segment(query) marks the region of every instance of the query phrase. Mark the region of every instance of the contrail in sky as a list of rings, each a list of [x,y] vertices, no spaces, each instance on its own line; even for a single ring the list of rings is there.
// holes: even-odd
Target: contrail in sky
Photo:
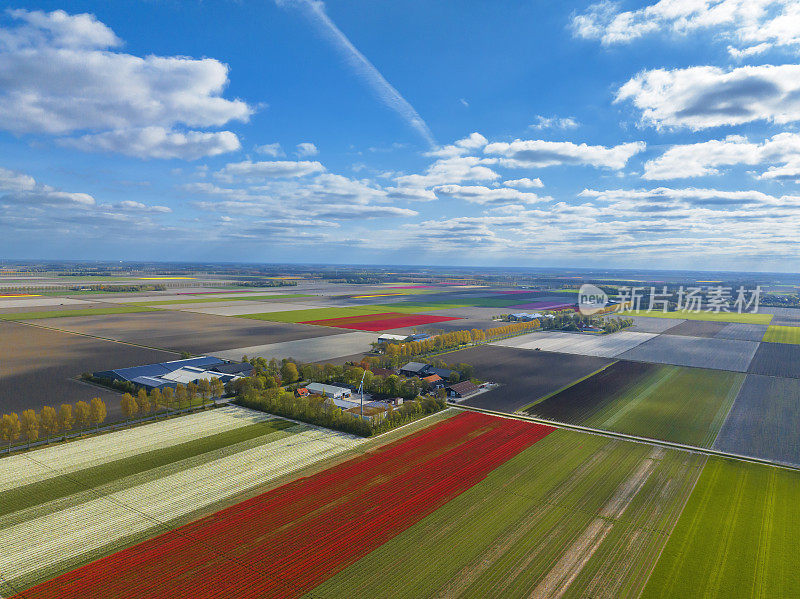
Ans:
[[[319,0],[276,0],[277,5],[284,7],[291,6],[301,9],[323,35],[329,39],[360,78],[364,80],[383,103],[396,112],[434,148],[438,146],[430,130],[425,122],[407,100],[388,82],[371,62],[357,49],[329,17],[326,12],[324,3]]]

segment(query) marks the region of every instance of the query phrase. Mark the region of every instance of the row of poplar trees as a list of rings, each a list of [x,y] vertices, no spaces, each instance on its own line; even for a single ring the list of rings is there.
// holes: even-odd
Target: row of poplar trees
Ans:
[[[221,397],[225,392],[225,387],[220,379],[215,378],[210,380],[202,379],[198,383],[178,384],[175,389],[167,387],[162,390],[156,388],[149,393],[143,388],[139,389],[138,393],[135,397],[129,393],[125,393],[121,399],[121,407],[124,414],[129,419],[138,414],[145,416],[162,408],[167,409],[176,409],[187,408],[198,403],[204,405],[209,401]]]
[[[105,420],[107,416],[107,409],[102,399],[95,397],[90,402],[80,401],[75,404],[61,404],[58,410],[46,405],[38,413],[31,409],[23,411],[20,415],[14,413],[4,414],[0,420],[0,440],[7,444],[9,453],[11,446],[21,438],[24,438],[28,445],[37,441],[44,435],[49,443],[51,438],[62,434],[66,436],[75,427],[82,431],[91,426],[99,427]]]

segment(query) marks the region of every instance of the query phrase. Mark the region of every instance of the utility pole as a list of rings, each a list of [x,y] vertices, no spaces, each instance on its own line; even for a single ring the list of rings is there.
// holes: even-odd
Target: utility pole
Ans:
[[[363,384],[366,373],[365,369],[360,383],[359,389],[360,401],[360,415],[363,420]]]

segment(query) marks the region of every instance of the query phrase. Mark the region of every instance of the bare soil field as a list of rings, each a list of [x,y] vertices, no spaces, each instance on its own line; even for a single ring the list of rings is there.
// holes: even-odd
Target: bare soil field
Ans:
[[[61,403],[73,403],[81,400],[88,401],[95,397],[100,397],[106,401],[110,416],[119,415],[119,393],[75,380],[83,372],[139,365],[176,359],[176,353],[144,348],[12,322],[0,321],[0,412],[19,411],[30,408],[38,410],[45,405],[57,406]]]
[[[762,340],[769,326],[765,325],[735,323],[730,323],[714,336],[717,338],[756,341],[762,341]]]
[[[626,318],[630,318],[634,320],[634,325],[626,330],[632,332],[661,333],[666,331],[686,321],[676,319],[631,315],[626,315]]]
[[[752,374],[759,374],[779,377],[800,378],[800,345],[766,342],[762,342],[751,362],[748,372]]]
[[[793,378],[786,378],[749,374],[737,397],[732,409],[714,444],[714,448],[729,452],[773,460],[794,465],[800,465],[800,442],[797,432],[800,427],[800,407],[797,402],[800,397],[800,380]]]
[[[553,392],[612,363],[610,359],[579,355],[565,354],[484,345],[441,355],[441,359],[448,363],[466,363],[474,365],[476,377],[502,384],[499,388],[483,393],[471,399],[466,399],[463,404],[511,413],[531,403],[537,399]]]
[[[711,321],[691,320],[687,320],[665,331],[664,334],[694,337],[700,337],[711,338],[717,336],[722,330],[726,328],[727,323]]]
[[[747,372],[754,354],[759,346],[759,342],[724,339],[661,334],[618,356],[620,359],[724,370]]]
[[[48,325],[61,329],[180,352],[203,353],[210,351],[271,343],[276,343],[340,333],[339,330],[300,324],[281,323],[175,311],[158,311],[154,312],[61,318],[48,321]]]
[[[774,315],[770,323],[771,325],[790,326],[800,326],[800,309],[790,308],[781,308],[777,307],[773,308],[766,307],[760,308],[760,312]]]

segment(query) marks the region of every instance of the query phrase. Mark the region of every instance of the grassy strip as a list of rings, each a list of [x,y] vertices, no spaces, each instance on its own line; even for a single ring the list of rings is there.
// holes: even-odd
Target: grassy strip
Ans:
[[[141,306],[121,306],[118,307],[66,310],[61,310],[30,312],[24,312],[0,314],[0,320],[21,321],[67,317],[73,317],[99,315],[124,314],[129,313],[150,312],[159,311],[159,309]]]
[[[709,458],[705,469],[642,594],[645,599],[676,597],[711,598],[800,597],[800,578],[795,574],[800,568],[800,554],[796,549],[796,541],[800,536],[800,521],[797,517],[797,505],[800,498],[800,473],[787,470],[717,458]]]
[[[759,313],[749,313],[723,312],[717,313],[701,311],[702,312],[695,312],[682,310],[669,312],[633,310],[629,310],[618,313],[613,313],[612,315],[628,316],[627,315],[652,317],[721,322],[726,322],[750,324],[761,324],[768,325],[773,318],[773,314]]]
[[[0,517],[22,510],[27,509],[66,497],[86,489],[109,484],[117,480],[167,465],[231,445],[291,427],[293,423],[280,420],[271,420],[266,422],[258,423],[193,440],[176,445],[109,462],[88,468],[0,492]]]
[[[309,294],[282,294],[280,295],[248,296],[249,297],[232,297],[220,298],[216,297],[204,298],[197,298],[174,300],[144,300],[139,298],[135,298],[127,303],[134,304],[161,305],[188,304],[213,303],[217,302],[240,301],[260,301],[276,299],[286,299],[308,297],[317,297]]]
[[[616,363],[615,361],[596,370],[554,391],[539,398],[525,406],[517,410],[517,412],[525,412],[530,408],[572,387],[577,384],[598,374]]]
[[[620,442],[558,429],[489,474],[484,480],[310,592],[306,597],[408,597],[451,596],[490,597],[528,596],[594,521],[618,490],[637,471],[653,449],[644,445]],[[593,596],[636,597],[644,582],[642,575],[655,560],[683,506],[704,457],[668,450],[620,519],[608,518],[612,530],[580,569],[579,555],[575,555],[578,568],[567,586],[565,596]],[[401,568],[385,568],[386,563],[403,563]]]
[[[235,316],[241,318],[281,322],[294,323],[317,320],[355,316],[362,316],[392,312],[408,314],[413,314],[427,311],[466,307],[464,304],[404,303],[394,304],[380,304],[356,306],[320,308],[249,314]]]
[[[762,340],[762,341],[789,344],[800,344],[800,327],[775,325],[770,325],[767,330]]]

